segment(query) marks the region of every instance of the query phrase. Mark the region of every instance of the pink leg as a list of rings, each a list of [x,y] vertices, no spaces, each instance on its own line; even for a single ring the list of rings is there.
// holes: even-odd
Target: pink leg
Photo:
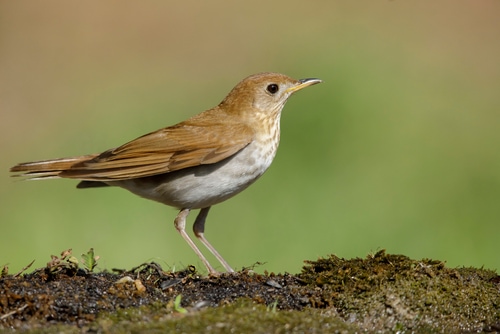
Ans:
[[[180,234],[193,250],[203,263],[211,275],[218,273],[213,268],[208,261],[204,256],[199,249],[185,231],[186,219],[191,209],[182,209],[177,216],[174,221],[175,227]]]
[[[205,246],[219,261],[223,265],[227,272],[235,272],[217,251],[208,241],[204,236],[204,229],[205,221],[209,211],[210,207],[205,208],[201,209],[197,217],[193,226],[193,230],[196,236]]]

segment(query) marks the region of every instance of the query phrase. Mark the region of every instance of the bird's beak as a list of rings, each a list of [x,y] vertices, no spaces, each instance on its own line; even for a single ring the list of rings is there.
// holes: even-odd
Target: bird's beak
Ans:
[[[317,84],[322,82],[322,80],[315,78],[308,78],[306,79],[300,79],[298,84],[287,89],[286,92],[289,93],[293,93],[304,88],[312,85]]]

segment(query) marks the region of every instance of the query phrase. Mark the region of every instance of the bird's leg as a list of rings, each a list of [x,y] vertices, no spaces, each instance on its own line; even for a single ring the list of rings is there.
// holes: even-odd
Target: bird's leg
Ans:
[[[211,275],[212,274],[217,274],[217,271],[213,269],[213,268],[189,236],[185,231],[186,219],[190,211],[191,210],[186,208],[181,210],[175,219],[174,222],[175,227],[180,234],[193,250],[203,263]]]
[[[206,207],[201,209],[195,221],[193,226],[193,230],[195,235],[205,246],[219,261],[223,265],[227,272],[235,272],[211,244],[208,241],[204,236],[205,221],[209,211],[210,207]]]

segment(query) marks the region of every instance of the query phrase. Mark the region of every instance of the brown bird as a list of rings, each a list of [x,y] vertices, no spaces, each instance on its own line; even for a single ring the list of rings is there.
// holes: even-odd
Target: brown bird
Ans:
[[[175,125],[147,134],[116,148],[97,154],[18,164],[10,169],[11,172],[19,172],[18,176],[25,176],[31,179],[67,178],[82,180],[76,188],[116,186],[126,189],[139,196],[181,209],[174,222],[177,230],[198,256],[210,273],[217,273],[185,231],[186,218],[192,209],[201,209],[193,225],[194,234],[220,262],[229,273],[234,271],[204,236],[204,225],[210,207],[239,193],[253,183],[267,170],[276,154],[280,137],[280,116],[287,99],[297,90],[322,82],[318,79],[308,79],[296,80],[278,73],[261,73],[247,77],[235,86],[219,105]]]

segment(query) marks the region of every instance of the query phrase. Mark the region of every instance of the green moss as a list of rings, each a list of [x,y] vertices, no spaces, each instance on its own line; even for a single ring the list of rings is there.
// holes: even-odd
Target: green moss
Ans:
[[[237,302],[217,308],[207,308],[200,310],[190,310],[187,314],[175,313],[167,307],[153,309],[149,307],[123,310],[110,317],[104,316],[98,319],[95,330],[106,330],[112,328],[114,333],[138,333],[142,332],[155,333],[175,332],[190,333],[278,333],[308,332],[329,333],[354,333],[357,327],[348,325],[339,318],[324,310],[309,309],[304,311],[274,311],[270,308],[247,299],[239,299]]]
[[[364,259],[345,260],[332,255],[328,258],[315,261],[307,261],[300,277],[308,284],[322,289],[321,297],[312,301],[315,307],[333,307],[339,312],[340,316],[349,322],[356,322],[362,329],[373,330],[386,330],[401,331],[425,328],[448,332],[483,330],[494,324],[498,324],[500,319],[500,296],[498,284],[493,281],[498,277],[495,272],[483,269],[467,268],[450,269],[445,266],[443,262],[425,259],[417,261],[402,255],[391,255],[382,250]]]

